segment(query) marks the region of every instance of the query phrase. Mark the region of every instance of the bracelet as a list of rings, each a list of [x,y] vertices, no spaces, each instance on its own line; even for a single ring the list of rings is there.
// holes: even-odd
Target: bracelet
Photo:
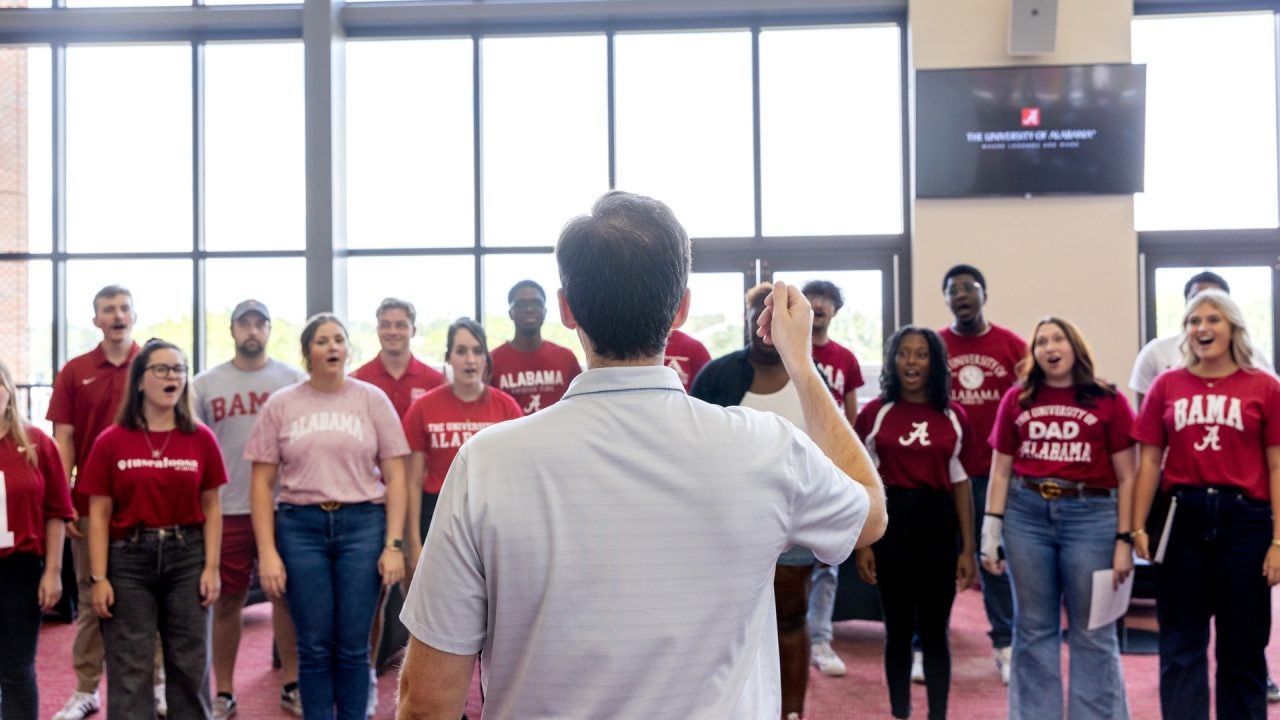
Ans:
[[[1280,547],[1280,538],[1276,538],[1271,541],[1271,546],[1276,547]]]
[[[1131,531],[1130,536],[1135,537],[1147,534],[1146,528],[1139,528]]]
[[[988,512],[984,512],[984,516],[993,517],[1001,520],[1005,519],[1003,513]]]
[[[102,576],[90,574],[89,579],[91,580],[91,584],[96,584],[103,581],[107,580],[107,577],[104,575]]]
[[[387,541],[384,546],[384,550],[393,550],[399,552],[403,552],[403,543],[402,539],[396,538]]]

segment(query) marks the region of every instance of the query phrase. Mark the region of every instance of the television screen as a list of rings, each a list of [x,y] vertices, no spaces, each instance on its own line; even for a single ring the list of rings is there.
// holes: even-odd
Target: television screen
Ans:
[[[1001,67],[917,71],[916,81],[916,196],[923,198],[938,198],[1055,193],[1128,194],[1143,191],[1146,65],[1100,64],[1094,65]]]

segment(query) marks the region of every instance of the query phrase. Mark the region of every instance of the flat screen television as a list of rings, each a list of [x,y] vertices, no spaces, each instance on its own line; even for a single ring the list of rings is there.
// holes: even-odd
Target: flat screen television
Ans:
[[[1129,64],[1003,67],[917,71],[916,76],[916,197],[943,198],[1069,193],[1078,194],[1129,194],[1143,191],[1146,66]]]

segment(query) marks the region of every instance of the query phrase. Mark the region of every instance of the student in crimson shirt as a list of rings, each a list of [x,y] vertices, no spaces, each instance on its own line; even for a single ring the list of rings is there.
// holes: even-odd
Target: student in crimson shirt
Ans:
[[[863,440],[885,484],[888,511],[895,520],[878,543],[856,551],[856,563],[863,580],[879,589],[885,625],[885,671],[893,717],[909,717],[913,634],[919,636],[922,647],[930,719],[946,717],[951,669],[947,634],[951,609],[957,589],[968,587],[975,575],[970,484],[961,460],[973,451],[974,438],[962,408],[949,399],[945,349],[936,332],[911,325],[898,329],[887,344],[881,379],[882,393],[858,414],[853,428]],[[963,547],[957,556],[955,538],[959,532]]]
[[[35,720],[39,707],[35,660],[42,614],[52,608],[61,596],[61,564],[65,522],[73,518],[70,497],[56,443],[43,432],[27,423],[18,410],[15,387],[8,368],[0,362],[0,491],[0,601],[0,717]]]
[[[382,301],[376,312],[378,338],[381,346],[378,355],[354,371],[351,376],[374,385],[387,394],[399,417],[403,419],[413,401],[425,395],[427,391],[443,384],[446,380],[442,373],[418,360],[410,351],[410,341],[416,333],[416,309],[411,302],[389,296]]]
[[[93,607],[103,623],[108,673],[108,716],[123,718],[150,717],[154,712],[151,679],[154,639],[159,630],[167,669],[166,697],[169,713],[176,718],[208,717],[212,710],[209,687],[208,636],[209,608],[220,595],[221,506],[219,488],[228,481],[222,457],[213,432],[195,420],[187,384],[187,361],[180,349],[164,340],[149,340],[130,364],[125,400],[115,423],[98,437],[78,481],[83,492],[90,496],[89,537]]]
[[[664,353],[663,364],[676,372],[687,394],[698,373],[711,359],[709,353],[703,344],[691,336],[679,330],[672,330],[668,337],[667,344]]]
[[[452,383],[434,389],[413,403],[403,422],[411,453],[408,463],[408,477],[425,477],[420,493],[410,491],[408,528],[419,528],[419,534],[410,533],[408,567],[414,568],[433,514],[438,497],[451,464],[463,444],[482,429],[503,421],[522,417],[521,408],[511,396],[487,385],[490,360],[485,332],[479,324],[468,318],[460,318],[449,327],[447,335],[448,351],[445,358],[452,370]]]
[[[1117,588],[1133,569],[1130,521],[1136,459],[1129,436],[1134,412],[1113,386],[1097,379],[1089,347],[1077,327],[1067,320],[1047,316],[1038,323],[1033,334],[1032,359],[1020,367],[1020,384],[1011,389],[1000,403],[990,441],[995,449],[982,534],[982,557],[988,571],[999,575],[1008,569],[1015,592],[1015,638],[1009,694],[1010,720],[1063,717],[1060,621],[1064,604],[1069,622],[1070,689],[1066,701],[1068,717],[1100,720],[1129,718],[1114,622],[1093,629],[1089,627],[1094,571],[1112,570],[1112,585]],[[1001,529],[1008,550],[1001,556]]]
[[[522,280],[512,287],[508,295],[509,315],[515,325],[515,338],[493,350],[491,360],[493,386],[513,396],[525,414],[531,414],[560,400],[574,377],[581,373],[581,367],[573,353],[568,349],[542,339],[541,331],[546,315],[546,293],[539,284],[531,280]]]
[[[954,318],[950,326],[938,331],[948,352],[948,367],[951,378],[951,399],[963,406],[975,431],[977,450],[973,466],[969,467],[974,498],[975,527],[986,500],[992,450],[988,441],[1000,400],[1016,380],[1016,366],[1026,355],[1027,344],[1016,333],[986,321],[983,309],[987,299],[987,283],[981,271],[971,265],[961,264],[951,267],[944,276],[942,288],[947,305]],[[1004,683],[1009,683],[1013,613],[1012,589],[1006,575],[994,575],[981,565],[981,586],[986,614],[991,626],[990,632],[996,664]]]
[[[1169,511],[1169,537],[1157,581],[1161,705],[1164,718],[1209,718],[1208,650],[1210,617],[1216,619],[1216,715],[1220,718],[1265,718],[1267,713],[1265,648],[1271,620],[1271,589],[1280,578],[1280,449],[1280,381],[1260,369],[1239,308],[1222,290],[1204,290],[1190,298],[1183,319],[1184,367],[1161,373],[1148,391],[1132,435],[1141,446],[1133,515],[1136,552],[1149,559],[1165,523],[1147,524],[1161,474],[1161,497],[1177,501]]]

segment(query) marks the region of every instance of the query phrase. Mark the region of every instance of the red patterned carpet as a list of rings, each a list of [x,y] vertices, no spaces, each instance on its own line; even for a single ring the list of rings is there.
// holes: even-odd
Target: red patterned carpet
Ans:
[[[835,720],[890,717],[881,661],[883,634],[880,624],[854,621],[836,624],[835,648],[850,669],[844,678],[827,678],[812,670],[807,711],[808,720]],[[953,682],[949,716],[954,720],[991,720],[1005,717],[1005,690],[997,675],[986,635],[980,593],[970,590],[958,597],[952,621]],[[270,666],[271,631],[267,604],[247,608],[245,615],[246,626],[236,673],[241,720],[283,720],[292,717],[278,707],[279,682]],[[68,659],[73,631],[70,625],[48,623],[42,632],[38,668],[42,720],[52,717],[75,686]],[[1155,655],[1125,655],[1123,662],[1133,720],[1158,720],[1159,712]],[[395,673],[387,672],[379,680],[379,720],[394,719]],[[1130,626],[1154,628],[1154,608],[1139,608],[1130,613]],[[913,716],[924,717],[926,704],[922,685],[913,690]],[[466,713],[474,719],[479,717],[479,687],[474,682]],[[1267,653],[1272,667],[1280,673],[1280,644],[1273,641]],[[1267,717],[1280,720],[1280,704],[1274,704]]]

